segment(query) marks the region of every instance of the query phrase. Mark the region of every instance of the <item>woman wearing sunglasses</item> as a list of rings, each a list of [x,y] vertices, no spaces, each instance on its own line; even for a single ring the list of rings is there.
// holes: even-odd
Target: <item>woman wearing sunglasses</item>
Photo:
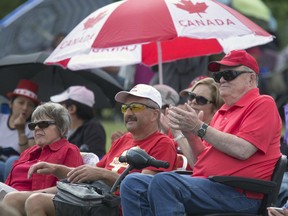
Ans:
[[[215,82],[213,78],[206,77],[198,81],[191,87],[181,91],[179,96],[186,97],[187,97],[187,103],[198,113],[203,110],[203,121],[208,124],[209,124],[212,118],[216,112],[224,103],[224,102],[220,95],[219,91],[219,87],[218,83]]]
[[[191,83],[195,83],[192,86],[185,89],[180,92],[179,95],[187,98],[187,102],[198,114],[201,110],[203,113],[203,122],[209,124],[217,110],[224,104],[224,102],[221,97],[219,91],[219,85],[212,78],[204,77],[199,80],[195,82],[192,81]],[[184,136],[181,131],[171,129],[172,132],[178,145],[178,152],[183,154],[188,160],[189,165],[186,169],[191,170],[194,164],[194,161],[189,144],[187,140]]]
[[[11,171],[5,183],[17,190],[22,191],[38,190],[54,186],[59,179],[52,175],[47,175],[33,174],[31,178],[27,179],[27,174],[30,166],[40,161],[44,161],[52,163],[61,164],[71,167],[76,167],[83,164],[83,161],[77,146],[68,142],[66,138],[66,135],[71,123],[70,116],[66,108],[59,104],[55,103],[44,103],[46,104],[39,105],[32,114],[32,121],[28,125],[29,129],[33,132],[34,139],[36,144],[23,152],[20,156],[19,160],[14,163]]]

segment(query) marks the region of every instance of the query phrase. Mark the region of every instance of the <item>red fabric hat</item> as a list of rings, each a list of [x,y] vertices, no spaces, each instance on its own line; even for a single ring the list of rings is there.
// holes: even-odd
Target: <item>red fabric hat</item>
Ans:
[[[38,85],[35,83],[29,80],[27,80],[21,79],[23,80],[20,80],[17,86],[14,90],[13,92],[9,92],[6,94],[9,99],[11,99],[16,96],[22,96],[26,97],[30,99],[37,105],[40,103],[37,98],[38,89]]]
[[[220,66],[222,65],[227,66],[232,66],[232,67],[236,66],[240,66],[242,65],[247,67],[251,69],[257,73],[258,75],[259,71],[259,67],[257,62],[255,58],[244,50],[234,50],[224,56],[221,61],[216,61],[209,63],[208,68],[211,72],[216,72],[220,70]]]

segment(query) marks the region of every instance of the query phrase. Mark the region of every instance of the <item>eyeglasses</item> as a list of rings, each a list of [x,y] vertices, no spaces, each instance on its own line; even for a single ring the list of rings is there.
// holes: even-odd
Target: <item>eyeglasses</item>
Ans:
[[[121,111],[123,114],[126,113],[126,112],[129,108],[133,113],[136,113],[144,110],[146,107],[152,109],[156,109],[156,108],[140,103],[132,103],[128,104],[123,104],[121,107]]]
[[[56,123],[55,121],[41,121],[37,122],[33,122],[28,124],[28,128],[33,131],[33,129],[34,131],[36,126],[37,126],[41,129],[47,128],[48,127],[53,124],[57,124]]]
[[[226,81],[231,81],[238,77],[240,75],[244,73],[251,73],[253,72],[244,71],[228,70],[224,70],[226,71],[217,72],[213,73],[212,76],[215,81],[216,82],[220,83],[220,79],[223,77]]]
[[[189,101],[193,101],[195,99],[197,104],[200,105],[205,105],[210,103],[214,103],[213,102],[209,100],[202,96],[198,96],[194,93],[190,92],[188,94],[188,99]]]

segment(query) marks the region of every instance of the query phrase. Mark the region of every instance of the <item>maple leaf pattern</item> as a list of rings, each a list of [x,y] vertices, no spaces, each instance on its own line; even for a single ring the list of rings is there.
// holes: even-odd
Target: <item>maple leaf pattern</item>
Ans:
[[[106,11],[103,12],[99,14],[95,17],[89,18],[84,24],[84,30],[89,29],[87,28],[91,28],[104,17],[105,17],[106,13]]]
[[[181,0],[180,3],[175,4],[176,6],[177,7],[183,10],[185,10],[189,13],[196,13],[202,18],[201,14],[199,13],[205,13],[205,9],[206,10],[208,6],[207,7],[206,3],[198,3],[194,4],[189,0]]]

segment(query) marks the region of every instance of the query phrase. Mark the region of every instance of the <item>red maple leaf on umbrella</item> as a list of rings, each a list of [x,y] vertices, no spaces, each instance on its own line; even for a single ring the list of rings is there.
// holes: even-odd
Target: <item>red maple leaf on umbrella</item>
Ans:
[[[199,14],[201,13],[205,13],[205,9],[206,10],[208,6],[207,7],[206,3],[198,3],[194,4],[189,0],[181,0],[180,3],[175,4],[176,6],[177,7],[183,10],[185,10],[189,12],[190,13],[196,13],[201,17],[203,17]]]
[[[106,11],[103,12],[99,14],[95,17],[89,18],[84,24],[84,30],[89,29],[87,28],[91,28],[98,22],[106,15]]]

